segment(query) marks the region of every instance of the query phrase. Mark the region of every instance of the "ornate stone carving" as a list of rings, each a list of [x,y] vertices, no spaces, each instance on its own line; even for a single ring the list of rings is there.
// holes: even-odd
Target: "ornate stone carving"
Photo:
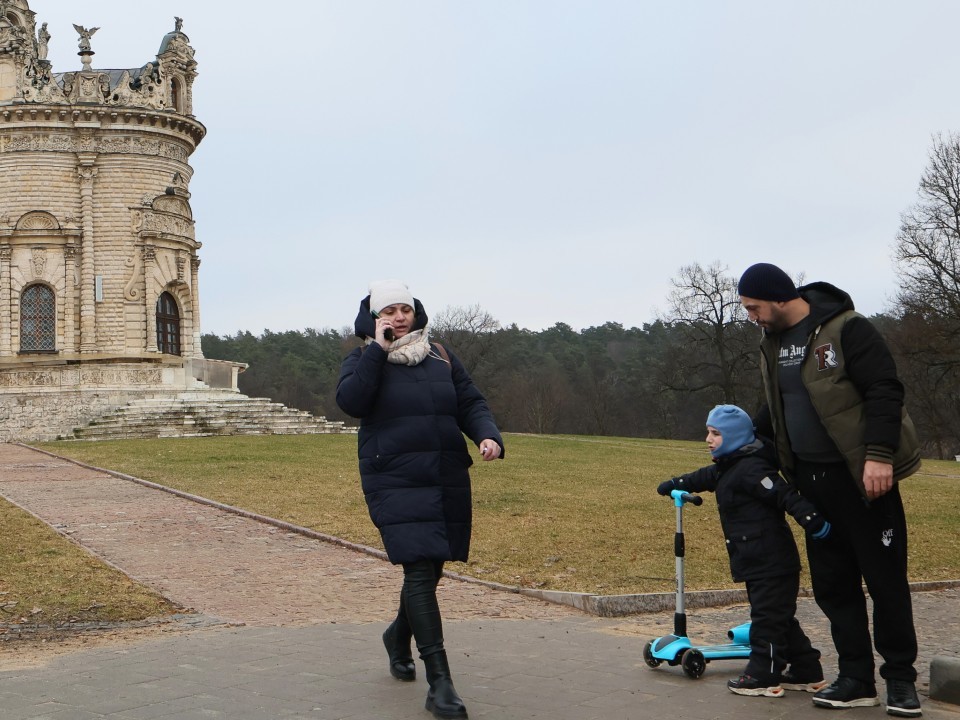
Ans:
[[[137,301],[141,299],[142,293],[140,289],[142,274],[142,266],[138,263],[136,254],[125,258],[124,265],[130,272],[130,276],[124,288],[124,298],[128,301]]]
[[[51,36],[47,28],[48,22],[43,22],[37,34],[37,57],[41,60],[46,60],[48,53],[48,47]]]
[[[97,145],[96,139],[92,130],[87,129],[83,129],[79,132],[78,151],[81,152],[91,153],[96,152]]]
[[[142,215],[142,220],[139,232],[152,233],[178,237],[187,239],[191,241],[194,239],[195,231],[191,221],[180,217],[164,213],[145,211]]]
[[[35,279],[39,279],[43,277],[46,263],[46,254],[43,247],[35,247],[31,249],[31,263]]]
[[[153,203],[153,209],[181,216],[192,220],[192,212],[189,203],[182,198],[174,196],[165,195],[156,197]]]
[[[21,372],[7,373],[0,374],[0,385],[11,387],[49,387],[57,385],[55,373],[48,371],[19,371]]]
[[[60,226],[52,214],[41,211],[33,211],[25,214],[21,217],[16,226],[18,230],[58,230]]]
[[[91,166],[84,165],[79,167],[78,168],[78,175],[81,179],[81,183],[92,183],[98,174],[98,170]]]
[[[75,24],[73,26],[79,34],[79,49],[82,51],[91,51],[90,39],[94,33],[101,28],[98,27],[88,28]]]
[[[134,154],[164,157],[184,163],[188,162],[189,152],[184,146],[176,143],[132,136],[122,136],[112,135],[96,139],[91,133],[80,139],[57,133],[45,133],[41,131],[29,134],[13,133],[6,135],[0,132],[0,146],[3,152],[38,152],[48,151]],[[153,196],[147,196],[152,203]]]
[[[51,63],[45,59],[28,57],[25,60],[23,83],[23,97],[28,102],[37,102],[52,103],[65,102],[66,100],[62,90],[54,78]]]
[[[9,52],[24,52],[28,46],[32,49],[32,39],[28,40],[26,31],[22,26],[11,24],[5,20],[0,26],[0,48]]]
[[[174,54],[182,61],[192,61],[195,56],[195,51],[184,38],[186,37],[181,34],[172,38],[167,47],[167,52]]]

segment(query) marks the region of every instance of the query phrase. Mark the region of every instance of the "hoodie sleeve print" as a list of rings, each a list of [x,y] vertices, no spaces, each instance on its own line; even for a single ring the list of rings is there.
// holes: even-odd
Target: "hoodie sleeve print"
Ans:
[[[378,343],[372,343],[366,347],[353,350],[343,361],[337,387],[336,400],[339,408],[352,417],[362,418],[370,413],[376,401],[379,390],[383,366],[388,355]]]

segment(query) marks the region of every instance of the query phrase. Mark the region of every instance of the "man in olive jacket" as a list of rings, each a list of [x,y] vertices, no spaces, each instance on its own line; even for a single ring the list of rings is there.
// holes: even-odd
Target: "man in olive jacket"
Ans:
[[[837,708],[879,705],[866,601],[860,582],[865,582],[874,604],[873,641],[884,661],[879,670],[887,685],[886,713],[907,718],[922,715],[915,688],[917,645],[907,573],[907,529],[897,481],[917,471],[920,465],[919,446],[913,426],[903,407],[904,392],[886,342],[867,319],[855,312],[850,295],[827,283],[819,282],[797,288],[787,274],[776,265],[761,263],[749,267],[740,278],[738,292],[749,319],[762,327],[761,370],[768,407],[757,416],[759,432],[772,431],[782,472],[834,527],[827,541],[806,544],[815,599],[829,620],[838,655],[839,677],[812,697],[815,705]]]

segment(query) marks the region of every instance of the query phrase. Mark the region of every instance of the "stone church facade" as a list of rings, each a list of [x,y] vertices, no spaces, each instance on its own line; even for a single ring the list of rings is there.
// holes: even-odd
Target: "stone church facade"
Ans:
[[[188,160],[206,133],[193,114],[193,84],[198,72],[194,51],[178,17],[160,43],[156,56],[133,68],[94,70],[95,29],[77,25],[80,68],[58,73],[46,58],[51,34],[24,0],[0,0],[0,440],[51,439],[132,399],[211,390],[236,394],[236,378],[242,364],[204,360],[200,346],[199,259],[189,188],[193,172]]]

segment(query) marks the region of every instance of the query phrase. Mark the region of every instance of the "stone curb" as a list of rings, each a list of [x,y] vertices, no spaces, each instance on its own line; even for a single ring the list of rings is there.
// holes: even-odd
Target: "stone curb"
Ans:
[[[936,656],[931,660],[930,670],[929,697],[935,700],[960,706],[960,657]]]

